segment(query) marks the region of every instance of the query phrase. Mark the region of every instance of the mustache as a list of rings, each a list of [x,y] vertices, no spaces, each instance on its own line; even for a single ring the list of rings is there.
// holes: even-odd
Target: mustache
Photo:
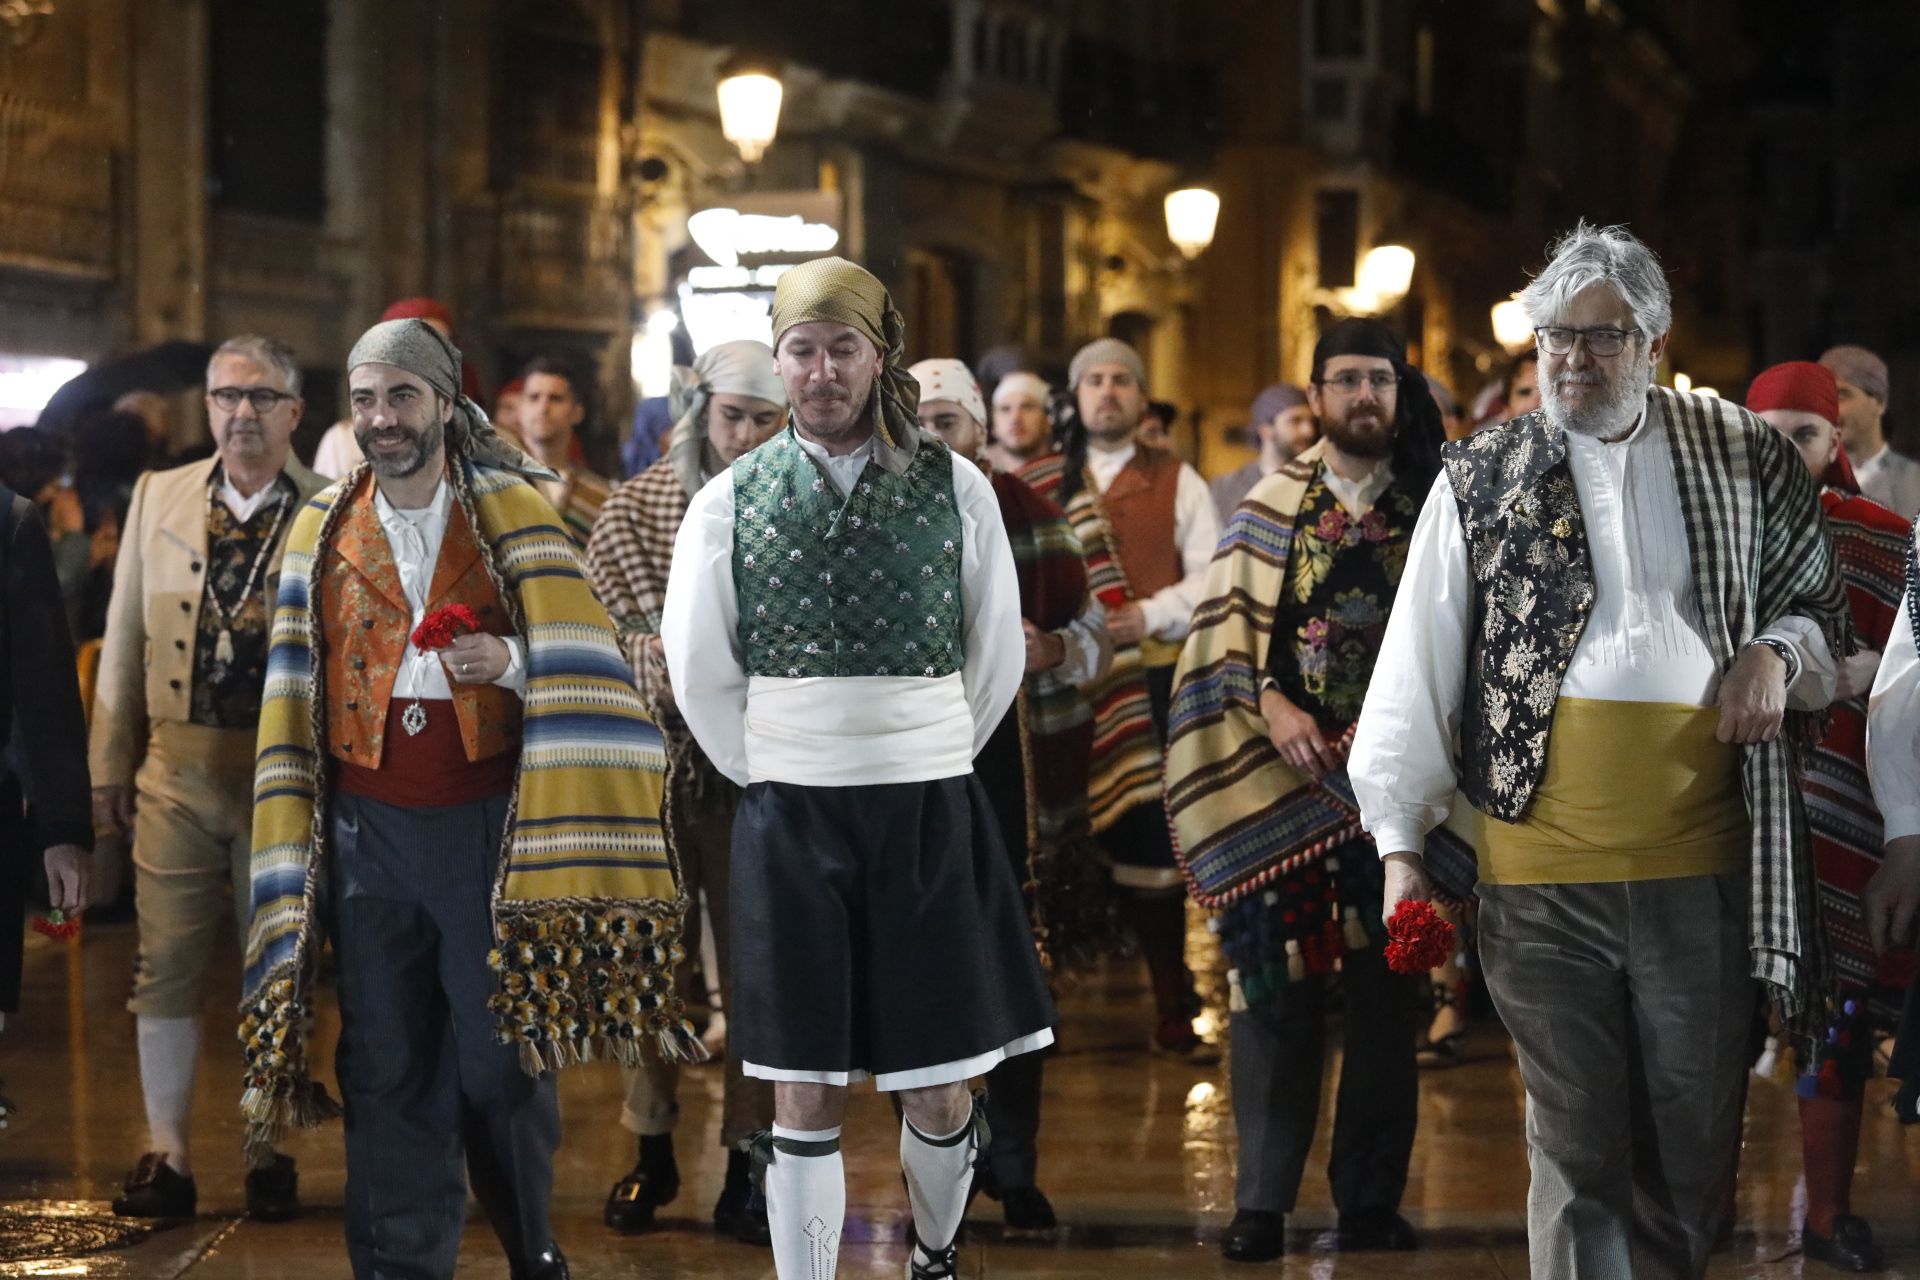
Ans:
[[[1557,377],[1554,384],[1557,389],[1572,385],[1588,386],[1593,385],[1601,385],[1604,380],[1598,372],[1568,372]]]

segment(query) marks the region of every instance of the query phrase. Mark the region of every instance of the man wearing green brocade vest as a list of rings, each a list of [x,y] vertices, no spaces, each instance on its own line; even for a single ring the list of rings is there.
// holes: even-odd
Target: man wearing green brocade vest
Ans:
[[[732,863],[735,994],[729,1033],[745,1074],[775,1082],[775,1126],[758,1140],[777,1270],[782,1280],[832,1277],[847,1200],[839,1142],[849,1085],[865,1080],[898,1095],[904,1115],[900,1145],[917,1238],[907,1272],[915,1280],[955,1276],[957,1234],[983,1129],[965,1083],[1007,1059],[1051,1044],[1053,1015],[1018,886],[973,761],[1015,698],[1027,657],[1015,565],[993,490],[984,475],[918,428],[918,388],[904,366],[904,326],[882,283],[853,263],[829,257],[784,273],[773,306],[776,366],[787,388],[793,424],[705,486],[692,501],[676,542],[660,633],[682,716],[709,760],[746,790],[735,821]]]

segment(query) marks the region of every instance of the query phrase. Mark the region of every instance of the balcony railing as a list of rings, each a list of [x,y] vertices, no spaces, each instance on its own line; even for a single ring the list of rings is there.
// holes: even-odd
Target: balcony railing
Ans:
[[[115,262],[112,143],[105,130],[89,117],[0,92],[0,265],[98,279],[111,278]]]

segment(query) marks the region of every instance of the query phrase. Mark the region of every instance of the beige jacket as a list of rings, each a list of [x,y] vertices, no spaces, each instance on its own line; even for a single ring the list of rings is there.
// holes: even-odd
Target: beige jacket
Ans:
[[[194,643],[204,594],[203,575],[207,553],[207,490],[216,458],[141,476],[133,492],[117,559],[92,716],[89,754],[94,786],[130,786],[147,750],[148,726],[155,721],[185,721],[189,718]],[[283,471],[296,486],[302,504],[329,483],[290,456]],[[285,523],[261,588],[271,612],[290,518]]]

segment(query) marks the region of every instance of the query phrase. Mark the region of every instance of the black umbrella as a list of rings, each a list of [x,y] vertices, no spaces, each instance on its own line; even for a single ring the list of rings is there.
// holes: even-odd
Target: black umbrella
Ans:
[[[92,411],[107,407],[124,394],[139,390],[169,393],[201,384],[214,347],[207,343],[172,339],[141,351],[94,365],[61,386],[49,400],[35,424],[43,430],[69,432]]]

